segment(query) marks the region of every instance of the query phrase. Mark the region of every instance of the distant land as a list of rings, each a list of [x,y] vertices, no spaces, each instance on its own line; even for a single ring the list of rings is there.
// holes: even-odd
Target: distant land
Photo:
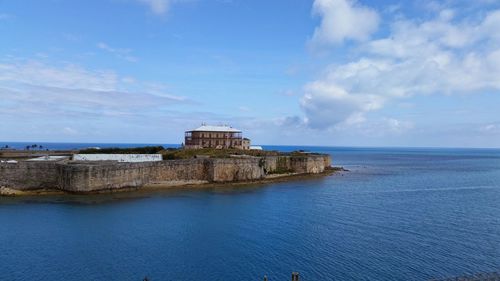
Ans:
[[[134,147],[127,145],[120,147],[114,144],[70,144],[44,143],[36,144],[17,143],[4,145],[0,153],[0,190],[3,195],[44,194],[58,191],[76,193],[88,193],[118,191],[150,187],[163,188],[203,185],[214,183],[239,183],[274,180],[286,177],[291,178],[298,175],[317,175],[332,172],[330,155],[313,153],[304,151],[286,152],[271,150],[216,149],[215,148],[187,149],[172,146],[170,147],[156,146]],[[72,147],[72,149],[60,149],[65,147]],[[79,146],[83,149],[75,148]]]

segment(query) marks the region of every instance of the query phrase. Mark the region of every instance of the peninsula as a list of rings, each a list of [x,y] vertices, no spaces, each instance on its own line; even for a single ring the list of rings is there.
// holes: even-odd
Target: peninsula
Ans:
[[[57,190],[74,193],[90,193],[134,189],[154,186],[167,187],[216,183],[241,183],[267,180],[282,177],[325,173],[331,167],[331,156],[324,154],[308,153],[299,151],[287,153],[250,148],[249,139],[243,139],[239,131],[232,129],[232,133],[215,131],[199,133],[186,132],[190,147],[165,149],[161,147],[149,147],[122,149],[118,148],[108,149],[93,148],[79,151],[49,151],[33,152],[10,150],[2,150],[0,157],[0,187],[4,194],[16,194],[17,191]],[[210,126],[210,130],[227,130],[226,126]]]

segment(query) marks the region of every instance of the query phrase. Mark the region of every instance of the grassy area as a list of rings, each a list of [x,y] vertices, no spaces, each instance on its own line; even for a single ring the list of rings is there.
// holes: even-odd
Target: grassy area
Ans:
[[[165,148],[161,146],[146,146],[148,147],[124,148],[118,148],[88,149],[80,150],[79,153],[84,154],[154,154],[158,153],[162,154],[164,160],[185,159],[189,159],[197,157],[224,158],[228,158],[232,155],[246,155],[259,157],[266,156],[277,156],[281,155],[302,156],[305,154],[300,151],[285,153],[277,151],[259,150],[224,149],[207,148],[203,149],[197,149]]]
[[[203,157],[218,158],[228,158],[232,155],[245,155],[256,156],[277,155],[281,154],[277,151],[263,151],[251,150],[229,149],[220,149],[206,148],[204,149],[167,149],[160,152],[163,156],[163,160],[184,159],[188,159],[201,156]]]
[[[276,151],[262,150],[252,150],[230,149],[216,149],[212,148],[198,149],[176,149],[170,148],[164,150],[160,152],[163,156],[163,160],[188,159],[198,157],[223,158],[228,158],[232,155],[245,155],[258,157],[269,156],[304,156],[304,151],[296,151],[287,153],[283,152]]]

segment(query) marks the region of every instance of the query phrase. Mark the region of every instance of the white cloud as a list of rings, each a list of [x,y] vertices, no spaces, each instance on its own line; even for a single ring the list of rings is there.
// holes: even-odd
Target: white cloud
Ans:
[[[70,33],[62,33],[62,37],[66,40],[72,42],[80,42],[82,40],[82,36],[78,34]]]
[[[486,134],[500,134],[500,124],[496,123],[493,123],[489,124],[483,125],[479,127],[479,132]]]
[[[250,112],[253,110],[247,106],[240,106],[238,107],[239,111],[244,112]]]
[[[292,97],[297,95],[298,93],[293,90],[287,89],[288,90],[283,90],[278,92],[278,94],[282,95],[283,96]]]
[[[9,83],[19,83],[70,89],[85,89],[97,91],[109,91],[116,90],[118,86],[118,75],[111,71],[93,71],[85,69],[76,65],[69,64],[57,67],[47,65],[37,61],[21,61],[23,62],[5,63],[0,63],[0,82]]]
[[[358,47],[359,53],[355,59],[343,64],[332,64],[325,70],[323,75],[303,88],[305,92],[301,102],[309,126],[315,128],[326,128],[355,121],[359,123],[366,122],[365,114],[380,109],[389,104],[391,100],[407,98],[417,95],[442,94],[464,94],[488,91],[500,92],[500,18],[500,10],[488,12],[473,23],[470,19],[456,20],[451,10],[444,10],[437,14],[435,19],[425,21],[408,19],[395,21],[391,25],[390,33],[385,37],[361,43]]]
[[[171,1],[169,0],[136,0],[148,6],[153,13],[159,15],[163,15],[167,13],[170,7]]]
[[[88,118],[108,116],[133,115],[146,113],[153,109],[160,109],[173,104],[191,102],[185,98],[169,94],[149,87],[147,82],[141,82],[129,77],[122,77],[111,71],[92,71],[74,65],[50,66],[36,61],[24,62],[0,63],[0,114],[6,117],[21,116],[55,116],[59,118],[70,117],[84,117]],[[128,82],[131,78],[135,83]]]
[[[126,60],[130,62],[137,62],[138,60],[136,57],[131,55],[132,49],[114,48],[110,47],[108,44],[101,42],[97,43],[97,47],[110,53],[114,54],[118,58]]]
[[[350,118],[353,120],[361,113],[366,112],[380,108],[383,104],[383,98],[379,96],[367,94],[350,94],[334,83],[318,80],[307,85],[305,91],[306,93],[301,101],[301,105],[306,114],[307,118],[306,123],[313,128],[325,128],[344,121]]]
[[[70,127],[67,127],[63,128],[63,133],[67,135],[78,135],[79,132],[76,130]]]
[[[85,89],[73,89],[32,85],[18,85],[14,90],[10,87],[1,88],[0,97],[5,100],[24,106],[28,104],[37,105],[50,105],[55,107],[59,106],[66,109],[72,110],[99,111],[104,112],[108,110],[126,110],[143,109],[149,107],[159,107],[172,104],[178,102],[178,99],[154,95],[149,93],[122,91],[100,91]]]
[[[349,119],[344,122],[338,124],[332,129],[336,132],[341,132],[342,134],[349,133],[353,133],[358,135],[362,135],[366,137],[373,138],[380,138],[388,136],[397,136],[403,134],[408,131],[413,129],[414,125],[412,121],[401,120],[393,118],[386,118],[388,117],[373,119],[367,119],[361,116],[353,116],[356,118],[360,117],[362,120],[355,120],[353,122]]]
[[[315,29],[314,34],[311,40],[311,44],[318,46],[324,45],[339,44],[349,39],[359,41],[368,39],[371,34],[377,30],[380,21],[378,13],[374,10],[361,5],[355,0],[315,0],[313,6],[313,12],[321,16],[321,21],[320,26]]]

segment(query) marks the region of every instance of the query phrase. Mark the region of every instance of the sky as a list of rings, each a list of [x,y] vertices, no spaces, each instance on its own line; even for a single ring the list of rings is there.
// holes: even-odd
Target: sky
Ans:
[[[230,125],[239,129],[256,144],[343,146],[479,147],[500,147],[500,0],[160,0],[0,0],[0,141],[146,143],[182,143],[185,131],[198,127],[201,123]]]

